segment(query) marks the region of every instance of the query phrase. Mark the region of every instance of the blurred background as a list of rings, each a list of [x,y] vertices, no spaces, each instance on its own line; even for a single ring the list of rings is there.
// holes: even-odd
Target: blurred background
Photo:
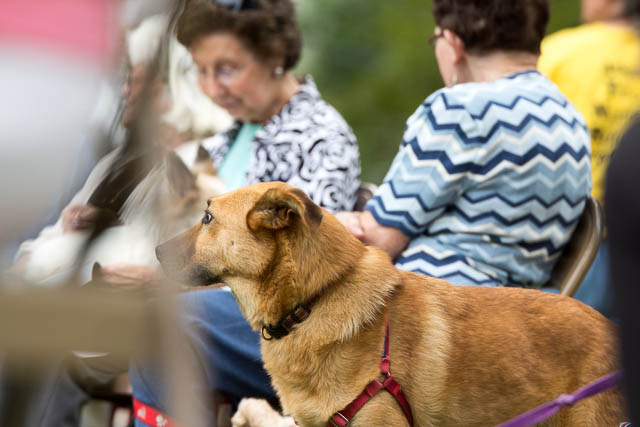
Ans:
[[[311,73],[325,99],[342,114],[353,129],[358,139],[361,154],[362,180],[377,183],[381,182],[399,146],[406,120],[429,94],[442,86],[433,50],[426,40],[433,34],[434,25],[431,15],[431,0],[320,0],[298,0],[297,5],[305,43],[302,61],[297,70],[298,74]],[[551,0],[552,11],[547,33],[580,24],[580,0]]]
[[[95,112],[104,81],[118,97],[126,72],[119,64],[124,30],[132,28],[143,18],[169,8],[170,0],[0,0],[0,87],[5,95],[0,113],[0,197],[6,209],[0,216],[0,280],[3,276],[2,264],[10,265],[19,242],[35,236],[44,225],[51,224],[103,153],[93,149],[89,140],[103,145],[113,126],[113,111]],[[304,41],[303,59],[295,74],[312,74],[324,98],[342,114],[357,136],[361,154],[362,180],[380,184],[398,149],[406,121],[424,99],[442,84],[432,48],[427,41],[434,31],[431,0],[296,0]],[[53,356],[66,355],[70,348],[127,353],[134,346],[155,350],[154,344],[169,347],[181,337],[170,328],[172,316],[162,315],[163,322],[152,320],[142,298],[122,300],[112,296],[54,292],[30,295],[0,295],[0,323],[6,326],[0,329],[0,374],[15,373],[18,380],[0,378],[0,426],[29,425],[22,422],[27,411],[27,397],[34,394],[30,384],[24,384],[26,373],[34,373],[34,391],[45,376],[57,381],[46,365],[41,372],[33,370],[34,360],[22,360],[24,353],[46,362],[42,349],[51,348]],[[580,24],[580,0],[551,0],[552,11],[548,33]],[[188,356],[166,353],[165,362],[175,374],[174,384],[189,383],[189,364],[173,365]],[[164,330],[170,340],[156,340],[148,331]],[[189,402],[177,401],[178,413],[189,413]],[[3,408],[3,394],[20,404]],[[162,305],[151,312],[172,313],[172,307]],[[15,346],[17,362],[4,357]],[[10,276],[2,281],[8,288],[16,278]],[[77,330],[76,335],[59,332]],[[106,128],[94,129],[97,122]],[[106,334],[107,326],[116,334]],[[141,335],[149,345],[141,345]]]
[[[50,406],[45,390],[61,384],[82,400],[76,389],[75,378],[117,360],[119,369],[126,372],[128,357],[135,351],[158,353],[171,375],[168,382],[176,391],[202,380],[186,361],[182,332],[174,330],[180,311],[164,299],[150,308],[142,292],[131,298],[124,294],[80,293],[72,286],[57,290],[47,285],[32,294],[20,294],[29,288],[2,267],[12,265],[19,243],[36,236],[44,226],[55,222],[73,194],[77,192],[99,159],[126,138],[118,122],[126,107],[121,89],[132,70],[124,64],[126,32],[136,27],[146,17],[170,10],[178,0],[0,0],[0,91],[5,95],[0,103],[0,195],[5,210],[0,216],[0,326],[0,387],[0,426],[34,425],[28,417],[39,416],[43,404]],[[295,0],[304,41],[302,60],[295,72],[298,76],[312,75],[324,99],[342,114],[358,138],[362,171],[360,180],[380,184],[397,152],[407,120],[425,98],[443,85],[429,38],[433,35],[432,0]],[[551,14],[547,34],[580,24],[580,0],[550,0]],[[176,413],[185,420],[199,416],[185,393],[176,399]],[[82,272],[90,276],[93,269],[76,270],[74,264],[73,275],[53,278],[80,282]],[[112,381],[110,367],[105,378],[82,379],[91,387]],[[66,401],[74,412],[76,401],[57,389],[50,393]],[[171,297],[175,289],[165,282],[157,295]],[[71,363],[70,374],[65,370],[57,377],[60,361]],[[137,139],[151,141],[141,125]],[[153,67],[168,66],[159,60]],[[70,355],[70,350],[89,350]]]

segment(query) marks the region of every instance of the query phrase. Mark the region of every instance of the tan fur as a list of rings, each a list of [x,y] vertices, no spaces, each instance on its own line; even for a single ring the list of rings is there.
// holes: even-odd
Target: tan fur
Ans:
[[[299,303],[320,295],[309,317],[281,340],[262,341],[262,358],[286,413],[294,416],[301,426],[325,426],[331,414],[346,407],[377,375],[386,326],[389,320],[391,371],[403,388],[414,414],[415,426],[493,426],[565,393],[571,392],[618,368],[614,331],[609,321],[592,309],[572,299],[534,290],[453,286],[444,281],[397,270],[383,251],[359,243],[332,215],[314,205],[304,194],[282,183],[262,183],[213,199],[208,209],[214,218],[209,224],[200,224],[157,249],[159,259],[168,272],[187,274],[204,271],[228,283],[251,326],[259,331],[263,324],[275,324]],[[613,426],[625,420],[618,389],[597,395],[561,412],[545,425],[553,426]],[[389,393],[380,392],[353,418],[352,426],[408,425],[399,406]]]

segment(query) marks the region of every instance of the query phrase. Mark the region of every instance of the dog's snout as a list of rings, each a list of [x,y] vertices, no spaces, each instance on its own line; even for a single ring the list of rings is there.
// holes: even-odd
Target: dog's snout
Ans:
[[[184,254],[179,251],[180,245],[177,245],[175,240],[170,240],[157,246],[155,250],[156,256],[161,265],[166,266],[170,264],[175,264]]]
[[[157,246],[155,250],[156,256],[165,271],[168,269],[173,270],[179,270],[185,267],[185,264],[190,260],[193,253],[193,248],[191,234],[182,234]]]

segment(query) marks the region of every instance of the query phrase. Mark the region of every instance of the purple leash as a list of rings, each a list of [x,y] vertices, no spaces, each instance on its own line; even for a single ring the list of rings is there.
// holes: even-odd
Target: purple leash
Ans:
[[[618,385],[622,377],[622,371],[617,371],[592,382],[577,391],[573,394],[563,394],[554,400],[529,411],[501,424],[496,427],[527,427],[544,420],[552,416],[563,407],[572,405],[583,399],[599,393]]]

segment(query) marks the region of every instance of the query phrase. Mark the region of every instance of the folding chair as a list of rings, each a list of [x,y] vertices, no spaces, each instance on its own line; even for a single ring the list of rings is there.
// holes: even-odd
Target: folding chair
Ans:
[[[355,211],[362,211],[367,202],[373,197],[373,195],[377,189],[377,187],[374,183],[362,182],[361,183],[356,193],[356,202],[353,209]]]
[[[598,251],[603,235],[603,215],[601,207],[596,200],[589,196],[586,201],[585,207],[579,222],[570,240],[564,249],[551,274],[550,280],[545,287],[556,288],[561,295],[570,296],[575,294],[588,271]]]

